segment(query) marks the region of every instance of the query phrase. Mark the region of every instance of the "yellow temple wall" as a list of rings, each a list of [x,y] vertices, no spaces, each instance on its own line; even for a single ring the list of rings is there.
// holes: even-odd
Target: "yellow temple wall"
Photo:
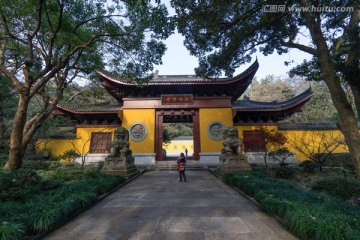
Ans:
[[[39,141],[38,139],[36,150],[38,152],[48,151],[50,155],[51,158],[58,157],[64,153],[66,151],[72,149],[74,149],[74,146],[72,144],[73,141],[77,141],[74,139],[40,139]]]
[[[92,132],[109,132],[113,133],[117,128],[117,126],[108,126],[106,127],[78,127],[76,131],[76,138],[72,139],[39,139],[37,146],[37,152],[46,151],[50,152],[50,157],[57,157],[61,155],[67,150],[74,149],[80,154],[84,154],[88,153],[90,145],[90,137]],[[145,139],[139,142],[135,142],[130,139],[131,148],[134,153],[154,153],[155,139],[155,109],[124,109],[122,117],[122,127],[129,128],[134,122],[141,122],[146,125],[148,133]],[[223,146],[223,141],[214,141],[208,136],[207,129],[209,124],[214,121],[218,121],[222,123],[226,126],[233,126],[231,108],[206,108],[199,110],[200,130],[200,135],[201,153],[209,153],[220,152]],[[285,145],[290,151],[296,153],[296,158],[301,161],[309,159],[294,147],[292,143],[296,139],[300,139],[302,143],[306,143],[310,148],[315,147],[319,147],[319,141],[323,142],[330,141],[335,137],[339,136],[343,139],[342,133],[338,130],[280,130],[286,137],[289,141]],[[183,151],[187,147],[190,157],[193,151],[193,141],[181,141],[181,143],[174,142],[164,148],[169,152]],[[253,126],[236,126],[239,132],[239,137],[243,140],[243,131],[248,130],[258,130],[260,126]],[[348,152],[348,150],[344,145],[340,145],[333,151],[336,153]],[[279,129],[275,125],[273,126],[263,126],[269,129]],[[324,147],[320,147],[320,153],[324,151]]]
[[[85,154],[89,152],[90,146],[90,140],[92,132],[110,132],[113,134],[118,127],[116,126],[112,127],[108,126],[109,127],[78,127],[76,130],[76,139],[41,139],[38,141],[37,152],[46,151],[50,152],[50,157],[57,157],[61,155],[66,151],[72,149],[76,150],[77,153],[81,154]]]
[[[141,122],[146,126],[147,130],[147,135],[145,139],[141,141],[137,142],[130,139],[130,147],[133,153],[155,153],[155,109],[124,109],[123,112],[122,127],[129,129],[130,126],[136,122]]]
[[[208,135],[207,130],[209,124],[214,121],[218,121],[222,123],[226,126],[231,126],[233,125],[232,116],[232,109],[230,108],[205,108],[203,109],[199,109],[200,131],[200,146],[201,152],[220,152],[223,145],[222,146],[222,141],[215,141],[211,139]]]
[[[287,139],[287,143],[283,146],[288,148],[290,152],[294,152],[296,154],[296,158],[300,161],[308,160],[308,157],[302,153],[294,146],[296,142],[306,144],[308,148],[315,153],[319,152],[320,154],[327,151],[321,143],[329,145],[335,139],[337,139],[344,142],[344,138],[340,130],[335,130],[279,130]],[[238,130],[240,139],[243,139],[243,130],[259,130],[260,126],[236,126]],[[333,153],[341,153],[348,152],[348,148],[342,144],[340,146],[336,147]],[[278,126],[274,125],[275,126],[262,126],[269,130],[273,129],[278,131]],[[317,149],[320,147],[319,151]],[[332,149],[331,147],[327,149]]]
[[[164,142],[163,147],[163,149],[165,149],[167,153],[167,156],[179,156],[181,152],[185,154],[185,149],[188,149],[188,156],[192,156],[194,152],[193,140],[171,140],[171,142],[166,144]]]
[[[285,145],[290,151],[296,153],[296,158],[301,161],[308,160],[308,157],[295,148],[296,142],[302,144],[306,143],[308,149],[314,153],[323,153],[327,151],[324,145],[333,146],[328,148],[332,150],[336,145],[331,143],[335,141],[333,140],[339,141],[337,140],[344,141],[344,138],[340,130],[285,130],[279,131],[284,134],[287,139],[287,143]],[[345,144],[341,144],[334,149],[333,153],[343,153],[349,151]]]

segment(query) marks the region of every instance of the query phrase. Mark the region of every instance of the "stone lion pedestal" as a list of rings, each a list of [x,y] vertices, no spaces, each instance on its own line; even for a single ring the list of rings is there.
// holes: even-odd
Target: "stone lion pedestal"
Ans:
[[[134,162],[134,157],[132,156],[132,152],[129,148],[130,145],[129,140],[129,134],[126,128],[120,127],[115,132],[114,141],[111,142],[110,147],[110,154],[105,158],[105,162],[101,172],[108,174],[115,175],[120,175],[124,177],[129,179],[139,174],[139,170],[135,167]]]
[[[222,155],[219,157],[220,163],[218,169],[220,171],[225,173],[226,172],[232,172],[244,170],[251,170],[251,168],[249,164],[248,163],[247,157],[243,154],[239,155]]]
[[[223,135],[224,140],[223,145],[224,146],[221,151],[222,154],[219,157],[219,166],[216,170],[222,173],[233,172],[244,170],[251,170],[247,157],[242,153],[241,149],[242,141],[239,139],[237,127],[230,126],[225,129]]]

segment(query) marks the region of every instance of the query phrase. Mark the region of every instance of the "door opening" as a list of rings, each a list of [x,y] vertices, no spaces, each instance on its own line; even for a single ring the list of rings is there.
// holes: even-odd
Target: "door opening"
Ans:
[[[181,152],[188,155],[187,159],[199,160],[200,144],[199,117],[197,109],[175,109],[170,110],[156,110],[156,137],[155,144],[156,160],[160,161],[163,160],[172,160],[177,159]],[[176,132],[178,129],[178,133],[171,133],[170,131]]]

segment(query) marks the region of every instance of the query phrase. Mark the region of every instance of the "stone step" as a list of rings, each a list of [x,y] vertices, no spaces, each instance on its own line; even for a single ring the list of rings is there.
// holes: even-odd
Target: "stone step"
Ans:
[[[177,162],[175,161],[169,160],[171,161],[158,161],[153,169],[153,170],[164,171],[176,171],[177,167]],[[186,170],[203,170],[205,169],[203,165],[198,162],[200,161],[188,160],[186,164]]]

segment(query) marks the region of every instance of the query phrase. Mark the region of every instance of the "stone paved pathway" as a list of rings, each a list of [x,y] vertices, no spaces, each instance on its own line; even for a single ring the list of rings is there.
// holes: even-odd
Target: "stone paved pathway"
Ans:
[[[70,222],[48,235],[44,239],[88,240],[137,239],[182,240],[186,239],[203,240],[218,240],[239,239],[244,240],[253,239],[270,240],[281,239],[288,240],[297,239],[292,235],[280,224],[262,211],[255,205],[207,171],[187,171],[188,182],[179,182],[177,172],[149,171],[107,197],[90,209],[86,211]]]

